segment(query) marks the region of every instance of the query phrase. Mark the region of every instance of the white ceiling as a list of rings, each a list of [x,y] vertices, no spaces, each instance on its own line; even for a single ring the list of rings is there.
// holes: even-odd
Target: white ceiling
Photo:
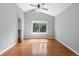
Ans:
[[[72,3],[46,3],[46,5],[44,7],[48,8],[48,11],[44,10],[41,10],[41,12],[52,16],[56,16],[62,12],[67,8],[72,5],[70,4]],[[29,11],[30,10],[35,9],[35,7],[31,6],[30,7],[30,3],[17,3],[18,6],[25,12]]]

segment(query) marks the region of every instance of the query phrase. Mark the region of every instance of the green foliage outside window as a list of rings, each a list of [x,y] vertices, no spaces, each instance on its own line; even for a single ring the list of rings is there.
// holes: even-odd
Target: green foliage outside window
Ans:
[[[46,32],[46,23],[33,23],[33,32]]]

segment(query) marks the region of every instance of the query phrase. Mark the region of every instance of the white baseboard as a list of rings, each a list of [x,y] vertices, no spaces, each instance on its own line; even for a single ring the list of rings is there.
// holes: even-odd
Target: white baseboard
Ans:
[[[0,55],[7,51],[11,48],[17,44],[17,42],[15,43],[9,47],[0,52]]]
[[[66,47],[72,51],[79,56],[79,53],[67,45],[61,41],[57,38],[55,38],[55,39]]]
[[[26,39],[34,39],[32,38],[39,39],[37,38],[43,39],[47,39],[45,38],[50,39],[56,38],[54,37],[23,37]]]

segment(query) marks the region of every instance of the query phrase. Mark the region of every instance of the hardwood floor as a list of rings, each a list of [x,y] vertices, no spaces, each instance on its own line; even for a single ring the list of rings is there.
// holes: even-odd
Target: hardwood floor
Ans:
[[[70,50],[54,39],[24,39],[24,41],[23,42],[18,44],[9,50],[2,54],[2,56],[75,56],[77,55]]]

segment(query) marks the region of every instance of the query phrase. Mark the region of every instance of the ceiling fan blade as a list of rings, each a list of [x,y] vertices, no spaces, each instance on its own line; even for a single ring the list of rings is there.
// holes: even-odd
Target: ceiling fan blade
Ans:
[[[45,5],[45,3],[42,3],[42,5]]]
[[[30,4],[31,6],[36,7],[38,7],[32,4]]]
[[[49,10],[46,8],[42,8],[40,9]]]

